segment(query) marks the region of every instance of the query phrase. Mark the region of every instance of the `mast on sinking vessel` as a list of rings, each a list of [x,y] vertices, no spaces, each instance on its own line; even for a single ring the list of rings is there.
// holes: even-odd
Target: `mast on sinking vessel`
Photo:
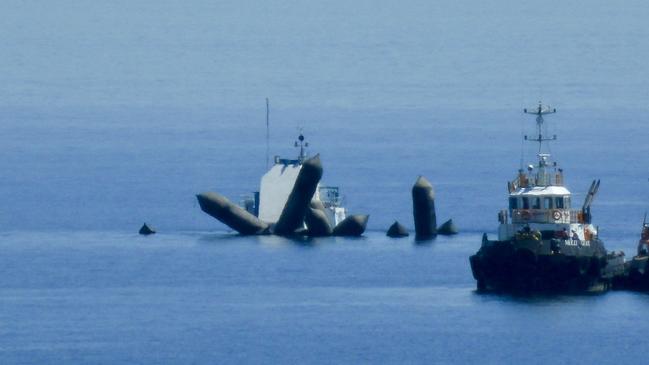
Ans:
[[[269,167],[269,100],[270,99],[266,98],[266,167],[267,171]]]
[[[300,151],[298,159],[300,163],[302,163],[306,160],[307,156],[305,148],[309,146],[308,142],[305,141],[305,137],[303,135],[301,130],[300,133],[298,137],[298,141],[295,141],[294,147],[300,147]]]

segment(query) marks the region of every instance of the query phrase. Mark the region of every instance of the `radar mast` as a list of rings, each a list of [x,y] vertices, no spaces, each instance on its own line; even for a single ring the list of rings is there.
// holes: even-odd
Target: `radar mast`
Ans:
[[[524,137],[525,140],[539,143],[538,153],[540,158],[542,151],[543,142],[552,141],[556,140],[557,136],[548,137],[543,135],[543,128],[544,120],[543,115],[556,113],[556,109],[543,104],[539,101],[538,107],[534,109],[524,109],[524,113],[528,114],[537,115],[536,121],[537,131],[537,136],[533,137],[526,135]]]
[[[294,146],[295,148],[299,147],[300,149],[298,160],[300,164],[304,162],[308,156],[306,152],[306,147],[308,147],[309,143],[305,141],[305,138],[302,132],[302,129],[300,129],[300,133],[298,137],[298,141],[295,141]]]
[[[544,144],[557,139],[556,135],[549,136],[544,134],[544,115],[556,113],[556,109],[539,102],[538,106],[533,109],[524,109],[524,113],[529,114],[536,115],[536,122],[537,136],[531,136],[525,135],[524,140],[538,143],[538,153],[537,151],[538,160],[537,171],[532,181],[538,186],[563,185],[562,170],[558,168],[558,172],[555,179],[552,179],[553,174],[548,171],[548,167],[553,167],[556,174],[557,162],[550,163],[549,145],[546,152],[543,147]],[[534,165],[528,165],[528,172],[531,176],[534,168]],[[522,174],[521,170],[518,174]]]

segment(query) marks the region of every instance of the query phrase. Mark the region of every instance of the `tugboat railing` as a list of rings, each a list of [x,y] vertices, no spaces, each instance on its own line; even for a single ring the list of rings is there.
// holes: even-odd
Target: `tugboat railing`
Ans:
[[[539,177],[529,176],[522,174],[518,176],[508,184],[510,193],[514,191],[519,188],[526,188],[536,186],[564,186],[564,178],[562,173],[555,174],[547,174],[540,178]]]
[[[565,224],[574,223],[584,223],[584,216],[582,210],[551,209],[512,209],[511,214],[512,223],[561,223]]]

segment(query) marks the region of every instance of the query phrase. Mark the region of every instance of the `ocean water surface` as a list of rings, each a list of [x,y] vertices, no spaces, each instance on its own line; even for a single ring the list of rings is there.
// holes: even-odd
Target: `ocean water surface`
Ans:
[[[255,2],[116,1],[104,4],[70,0],[60,2],[5,1],[0,29],[0,207],[0,362],[8,364],[59,363],[629,363],[643,358],[649,294],[617,292],[591,296],[514,296],[477,294],[467,258],[480,247],[482,232],[495,236],[498,211],[506,206],[506,183],[520,167],[534,161],[534,146],[522,143],[522,135],[534,133],[534,118],[521,113],[542,99],[559,110],[547,118],[549,133],[558,135],[551,152],[563,168],[575,204],[580,205],[593,178],[603,181],[592,212],[607,248],[633,256],[644,212],[649,209],[646,130],[649,69],[649,7],[643,2],[551,2],[500,1],[481,4],[459,1]],[[275,237],[239,237],[200,210],[194,194],[212,189],[235,201],[256,189],[266,168],[265,97],[271,98],[270,153],[290,157],[298,154],[292,144],[302,130],[310,144],[309,153],[322,155],[325,184],[340,186],[349,212],[371,214],[367,233],[359,239],[330,238],[297,240]],[[384,232],[395,219],[412,229],[410,189],[419,174],[427,177],[436,187],[438,222],[452,217],[463,233],[426,242],[385,237]],[[147,238],[136,234],[144,220],[160,232]]]

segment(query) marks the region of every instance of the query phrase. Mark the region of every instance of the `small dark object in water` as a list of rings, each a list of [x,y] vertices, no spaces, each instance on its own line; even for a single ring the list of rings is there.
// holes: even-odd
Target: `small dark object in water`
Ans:
[[[435,205],[434,201],[435,197],[433,187],[429,181],[422,176],[419,176],[412,189],[413,209],[413,214],[415,226],[416,238],[419,239],[427,239],[435,237],[437,233],[436,228],[436,220]]]
[[[150,226],[146,223],[145,222],[141,228],[140,227],[139,234],[144,235],[148,235],[155,234],[156,232],[156,230],[152,227]]]
[[[437,233],[441,235],[454,235],[459,233],[459,231],[457,227],[451,218],[444,223],[437,229]]]
[[[323,172],[322,165],[318,154],[304,162],[299,172],[292,190],[277,222],[274,227],[274,233],[280,235],[292,235],[297,229],[303,225],[309,206]]]
[[[389,228],[386,234],[389,237],[397,238],[401,237],[405,237],[409,236],[409,234],[405,226],[401,225],[398,221],[395,221]]]
[[[370,215],[351,215],[346,218],[337,225],[333,230],[333,236],[361,236],[364,232]]]
[[[268,225],[253,215],[242,208],[232,203],[226,198],[217,193],[212,192],[202,193],[197,195],[197,199],[202,210],[206,213],[222,222],[243,235],[263,234],[267,233]]]
[[[309,207],[307,210],[305,218],[305,222],[308,228],[307,235],[315,237],[318,236],[330,236],[333,231],[324,210],[316,209]]]

